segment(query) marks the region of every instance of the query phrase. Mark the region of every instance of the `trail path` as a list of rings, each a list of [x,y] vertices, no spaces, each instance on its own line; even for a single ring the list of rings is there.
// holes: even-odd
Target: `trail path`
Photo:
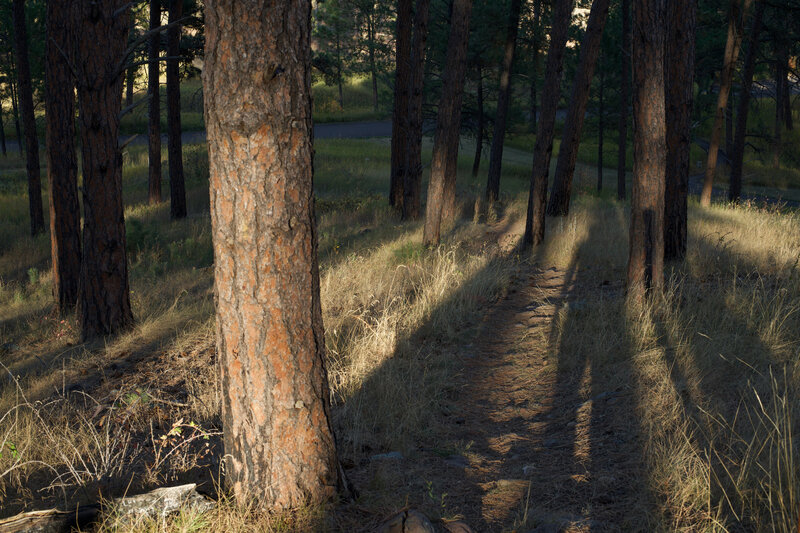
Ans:
[[[461,454],[447,457],[435,476],[452,507],[476,532],[509,531],[546,533],[565,531],[630,531],[642,528],[646,504],[636,420],[632,412],[632,392],[625,384],[625,369],[605,367],[590,354],[583,359],[560,360],[560,325],[573,320],[571,328],[580,327],[580,311],[587,299],[619,297],[622,293],[622,285],[592,278],[590,269],[581,270],[577,266],[568,270],[530,268],[519,275],[508,295],[487,312],[475,342],[463,348],[470,355],[460,376],[459,393],[452,415],[443,417],[440,440],[465,450]],[[494,235],[498,242],[508,242],[518,226],[509,233]],[[429,468],[436,462],[430,458]]]

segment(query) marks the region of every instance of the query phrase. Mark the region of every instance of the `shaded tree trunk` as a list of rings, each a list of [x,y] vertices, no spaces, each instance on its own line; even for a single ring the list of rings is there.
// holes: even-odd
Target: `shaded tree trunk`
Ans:
[[[731,168],[729,190],[729,201],[734,202],[739,202],[741,197],[743,164],[749,107],[752,85],[759,46],[759,38],[761,30],[765,5],[764,0],[756,3],[750,34],[750,42],[742,71],[741,92],[736,118],[737,121],[733,145],[731,152]]]
[[[257,2],[258,17],[241,17],[239,4],[232,0],[206,2],[206,39],[204,80],[205,112],[209,143],[211,221],[215,259],[215,290],[217,305],[217,350],[221,375],[226,483],[238,502],[276,511],[318,504],[334,497],[339,483],[335,446],[330,421],[329,391],[324,358],[325,345],[320,301],[313,191],[313,138],[311,104],[310,1]]]
[[[12,112],[14,120],[15,129],[17,140],[18,149],[21,156],[24,154],[24,149],[23,145],[24,141],[22,137],[21,128],[18,105],[18,101],[15,82],[14,84],[13,78],[9,83],[9,86],[11,94]],[[15,70],[12,65],[12,71]]]
[[[7,150],[5,134],[4,130],[4,126],[3,109],[0,103],[0,148],[1,146],[3,157],[7,156]]]
[[[32,82],[28,54],[28,47],[24,5],[24,0],[13,0],[12,9],[14,32],[14,45],[16,56],[16,62],[20,105],[25,139],[26,165],[28,184],[29,208],[31,232],[34,236],[44,231],[44,221],[40,172],[38,140],[34,111]]]
[[[731,152],[733,145],[734,132],[733,127],[733,110],[735,95],[732,87],[725,111],[725,150],[726,154],[730,159]]]
[[[81,338],[85,340],[119,332],[133,325],[129,294],[128,271],[122,190],[122,158],[118,143],[123,77],[119,68],[122,63],[129,29],[129,11],[126,0],[108,0],[101,4],[91,0],[78,0],[74,2],[78,24],[73,47],[77,72],[77,89],[79,105],[79,126],[82,150],[83,200],[84,219],[83,228],[83,251],[79,295],[79,307]]]
[[[71,36],[74,20],[72,0],[51,0],[47,2],[45,67],[46,81],[45,117],[46,121],[46,152],[49,189],[50,230],[54,298],[57,310],[61,313],[72,312],[77,305],[81,263],[80,232],[80,213],[77,184],[77,166],[75,144],[75,81],[67,59],[62,54],[71,55]]]
[[[564,216],[568,214],[574,173],[591,84],[600,50],[603,31],[609,8],[609,0],[593,0],[586,31],[581,43],[579,62],[572,89],[570,103],[558,156],[553,186],[546,214],[552,216]]]
[[[428,27],[430,0],[417,0],[414,21],[411,58],[409,108],[409,123],[403,191],[404,195],[402,215],[403,220],[414,220],[419,218],[421,214],[422,167],[421,150],[423,126],[422,110],[423,102],[424,67],[425,55]]]
[[[409,106],[411,86],[411,48],[413,9],[413,0],[398,0],[396,27],[396,40],[394,101],[392,121],[391,160],[389,201],[391,206],[397,209],[402,209],[403,197],[403,188],[405,176],[405,166],[407,158],[407,146],[409,130]]]
[[[457,173],[457,160],[460,135],[461,108],[466,70],[466,57],[469,38],[469,23],[472,7],[472,0],[454,0],[448,42],[446,62],[443,77],[441,98],[438,111],[437,127],[432,156],[431,169],[427,198],[425,223],[423,234],[423,243],[428,246],[438,244],[440,240],[441,227],[450,223],[455,217],[455,188]]]
[[[630,86],[631,45],[630,32],[630,0],[622,0],[621,5],[622,31],[621,72],[620,97],[620,110],[618,132],[617,191],[617,198],[624,201],[626,197],[627,136],[628,117]]]
[[[472,177],[476,178],[479,172],[481,160],[483,144],[483,135],[485,126],[484,103],[483,78],[483,70],[480,64],[476,66],[478,75],[477,82],[477,95],[478,117],[478,123],[476,135],[476,146],[472,170]]]
[[[669,0],[667,10],[667,25],[665,69],[666,135],[667,150],[664,219],[664,255],[666,260],[681,260],[685,256],[687,243],[688,203],[688,190],[690,169],[691,117],[693,98],[693,84],[695,57],[696,11],[696,0]]]
[[[340,108],[344,110],[343,91],[343,76],[342,69],[341,46],[339,30],[337,27],[336,42],[337,72],[337,80],[339,100]]]
[[[531,41],[532,68],[530,78],[530,112],[531,118],[530,131],[535,132],[537,121],[537,87],[539,64],[539,54],[541,43],[539,33],[539,28],[541,16],[541,0],[534,0],[533,7],[533,18],[532,22],[533,30],[533,35]]]
[[[729,23],[722,71],[720,75],[719,92],[717,101],[716,112],[710,139],[703,188],[701,195],[701,205],[706,206],[710,205],[721,137],[724,115],[728,100],[734,71],[741,42],[742,34],[742,20],[748,10],[752,0],[743,0],[743,6],[740,11],[740,0],[731,0],[729,10]]]
[[[170,0],[169,23],[176,25],[167,30],[167,52],[168,58],[166,64],[167,105],[168,137],[168,159],[170,183],[170,212],[172,220],[185,218],[187,213],[184,174],[182,156],[181,121],[179,65],[181,26],[177,22],[182,18],[183,0]]]
[[[136,68],[135,67],[131,67],[127,69],[126,85],[125,90],[126,90],[125,105],[127,107],[133,105],[134,93],[134,84]]]
[[[543,241],[545,233],[545,212],[550,161],[552,153],[554,129],[558,102],[560,98],[560,86],[563,70],[563,59],[574,0],[554,0],[549,47],[546,66],[540,116],[538,120],[526,220],[526,225],[523,241],[524,246],[537,245]]]
[[[783,79],[786,75],[781,57],[781,44],[776,41],[775,48],[775,89],[776,93],[775,100],[775,108],[774,135],[772,147],[772,164],[773,168],[780,168],[780,158],[783,144],[782,139],[783,113],[782,109],[784,97],[783,93],[784,87]]]
[[[373,108],[376,113],[378,112],[378,96],[377,73],[375,47],[375,35],[373,14],[368,17],[368,25],[369,59],[371,76],[373,99]]]
[[[642,300],[646,290],[662,288],[663,282],[664,230],[664,202],[666,167],[666,140],[664,67],[666,0],[645,0],[636,3],[634,8],[633,65],[634,171],[631,204],[631,217],[629,241],[630,248],[627,275],[627,288],[629,295],[635,299]]]
[[[601,67],[599,77],[599,102],[598,125],[598,150],[597,173],[597,190],[602,192],[603,184],[603,155],[604,133],[604,69],[601,63]]]
[[[486,200],[488,205],[496,202],[499,196],[499,190],[506,122],[509,103],[511,96],[511,80],[514,56],[519,25],[521,6],[521,0],[512,0],[506,33],[506,39],[499,87],[497,108],[495,119],[493,136],[490,155],[489,169],[486,192]]]
[[[159,72],[160,68],[159,59],[161,32],[155,32],[149,37],[148,54],[148,92],[149,96],[148,121],[149,168],[148,173],[148,197],[150,205],[162,202],[162,171],[161,148],[160,112],[160,87]],[[150,16],[149,26],[152,31],[161,25],[161,9],[160,0],[150,0]]]

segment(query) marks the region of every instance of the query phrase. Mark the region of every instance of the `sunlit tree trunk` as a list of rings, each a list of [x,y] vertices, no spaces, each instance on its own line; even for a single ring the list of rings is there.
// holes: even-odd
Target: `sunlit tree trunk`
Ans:
[[[411,49],[413,6],[413,0],[398,0],[396,27],[396,41],[394,102],[392,122],[390,186],[389,200],[391,206],[397,209],[402,209],[408,137],[409,133],[409,114],[411,62]]]
[[[455,189],[457,173],[457,160],[460,135],[461,108],[466,70],[466,58],[469,35],[469,23],[472,7],[472,0],[454,0],[452,14],[446,61],[443,77],[441,98],[438,111],[437,127],[433,150],[427,199],[423,241],[425,245],[439,244],[441,227],[450,223],[455,217]]]
[[[506,32],[506,39],[498,95],[498,101],[491,148],[486,193],[487,205],[498,200],[504,141],[506,130],[506,122],[509,103],[511,96],[511,78],[519,24],[522,0],[511,0],[511,5]]]
[[[669,0],[667,8],[667,24],[665,70],[666,126],[666,141],[667,145],[664,228],[664,254],[666,260],[680,260],[685,256],[687,243],[688,204],[688,191],[690,167],[691,123],[695,53],[696,18],[696,0]]]
[[[640,301],[648,289],[660,289],[663,284],[664,230],[664,201],[666,166],[665,86],[664,81],[665,21],[667,0],[641,0],[634,5],[633,44],[633,74],[634,162],[629,241],[630,248],[627,276],[627,289],[631,297]]]
[[[593,76],[600,50],[603,32],[608,12],[610,0],[593,0],[586,31],[580,46],[580,58],[571,93],[570,102],[557,162],[553,185],[547,210],[549,216],[563,216],[568,214],[574,173],[577,160],[578,150]]]
[[[84,223],[83,228],[83,254],[80,279],[79,308],[81,336],[84,340],[116,333],[134,324],[130,305],[122,188],[122,157],[119,147],[119,115],[121,108],[124,52],[130,27],[128,3],[124,0],[108,0],[102,3],[91,0],[75,0],[78,15],[74,48],[77,79],[82,157]]]
[[[554,129],[558,102],[560,98],[560,87],[563,70],[563,59],[574,0],[554,0],[549,46],[541,104],[541,112],[538,120],[527,212],[525,232],[523,238],[523,246],[538,245],[543,241],[545,233],[545,212],[550,161],[552,153]]]
[[[29,209],[31,234],[35,236],[45,230],[42,200],[38,140],[34,111],[32,82],[28,52],[27,32],[25,19],[24,0],[13,0],[12,7],[12,14],[14,30],[14,45],[16,56],[16,61],[20,108],[21,112],[25,139],[26,166],[28,185]]]
[[[80,238],[80,213],[77,184],[77,166],[75,144],[75,82],[68,58],[71,54],[74,14],[71,0],[51,0],[47,2],[45,57],[46,85],[45,111],[46,129],[46,152],[49,189],[50,230],[54,298],[59,312],[66,313],[74,311],[78,298],[81,259]]]
[[[148,93],[150,97],[148,104],[148,142],[149,156],[148,179],[148,199],[150,204],[156,204],[162,202],[162,187],[161,180],[162,170],[161,149],[160,104],[159,55],[161,32],[155,32],[149,37],[148,54]],[[161,25],[161,11],[160,0],[150,0],[150,29],[153,30]]]
[[[311,98],[310,0],[254,1],[250,8],[260,16],[241,17],[239,1],[218,0],[206,3],[206,40],[203,76],[209,151],[211,220],[215,260],[217,348],[221,378],[226,483],[238,502],[272,510],[301,508],[334,498],[339,482],[335,446],[329,419],[329,392],[324,360],[325,344],[320,303],[313,191],[313,156]]]
[[[184,174],[182,157],[181,120],[179,64],[181,26],[178,21],[182,18],[183,0],[170,0],[169,17],[169,23],[174,25],[167,30],[167,53],[168,57],[166,65],[168,142],[168,159],[170,183],[170,213],[172,219],[181,219],[186,217],[187,213]]]
[[[750,32],[750,41],[742,72],[741,91],[737,112],[735,133],[731,155],[731,169],[729,189],[729,201],[734,202],[739,202],[741,197],[742,183],[743,159],[744,154],[749,106],[757,56],[759,48],[759,39],[762,26],[763,16],[766,2],[762,0],[756,4]]]
[[[748,11],[751,0],[743,0],[743,6],[739,6],[742,0],[730,0],[727,40],[724,55],[723,67],[720,75],[719,90],[714,121],[710,138],[703,188],[701,195],[701,205],[710,206],[721,138],[725,111],[730,93],[733,75],[740,47],[742,35],[742,20]]]
[[[617,194],[618,200],[626,200],[626,182],[628,117],[630,86],[631,45],[630,32],[630,0],[621,0],[622,33],[621,67],[620,100],[620,110],[618,131]]]
[[[423,100],[424,66],[430,4],[430,0],[417,0],[414,18],[411,59],[410,80],[408,141],[406,147],[406,158],[403,191],[404,195],[402,214],[403,220],[414,220],[421,217],[422,162],[421,155],[422,143],[423,121],[422,112]]]

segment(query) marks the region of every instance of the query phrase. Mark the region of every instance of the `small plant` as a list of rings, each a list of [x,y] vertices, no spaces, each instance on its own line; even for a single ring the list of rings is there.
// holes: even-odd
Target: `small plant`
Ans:
[[[40,278],[40,274],[37,268],[31,266],[27,272],[28,278],[30,285],[38,285]]]

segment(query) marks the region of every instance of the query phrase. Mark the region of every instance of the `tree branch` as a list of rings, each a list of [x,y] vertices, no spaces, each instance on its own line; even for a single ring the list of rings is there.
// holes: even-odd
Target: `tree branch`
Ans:
[[[136,101],[122,109],[119,115],[120,119],[127,114],[133,111],[137,107],[143,103],[150,100],[152,96],[151,94],[147,94],[146,96]]]
[[[130,56],[138,47],[149,39],[153,35],[165,31],[181,24],[191,18],[191,14],[170,23],[149,30],[145,32],[131,44],[128,47],[125,51],[118,67],[114,73],[114,78],[115,78],[123,73],[127,67],[127,62]]]

